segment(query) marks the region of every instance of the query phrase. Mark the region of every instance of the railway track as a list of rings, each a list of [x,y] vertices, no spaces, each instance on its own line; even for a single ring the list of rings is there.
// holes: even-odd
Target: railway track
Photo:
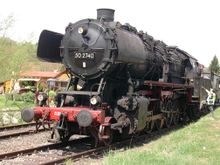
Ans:
[[[10,137],[15,137],[23,135],[27,135],[32,133],[36,133],[36,130],[34,126],[37,124],[34,123],[30,123],[28,124],[24,124],[9,126],[4,127],[0,127],[0,140],[3,139],[12,138]],[[44,129],[39,129],[38,132],[40,132],[44,131]]]
[[[65,148],[67,145],[67,143],[52,143],[54,144],[50,144],[41,146],[28,149],[21,150],[8,153],[0,154],[0,164],[4,164],[9,162],[8,161],[15,159],[19,157],[25,157],[33,155],[40,154],[43,152],[46,152],[52,150],[65,149]],[[76,139],[68,142],[68,145],[72,145],[70,146],[82,144],[86,142],[91,141],[91,137],[81,137],[83,138]],[[34,165],[37,161],[37,164],[39,164],[39,162],[36,158]],[[48,160],[48,157],[46,157],[46,160]],[[76,152],[80,152],[79,150]],[[33,161],[33,158],[32,159]],[[28,160],[29,162],[29,159]]]
[[[26,124],[21,124],[8,126],[4,126],[0,127],[0,131],[9,130],[20,128],[29,127],[29,126],[33,126],[36,124],[34,123],[28,123]]]
[[[180,128],[179,126],[175,126],[177,127],[167,128],[162,130],[158,132],[153,132],[150,134],[146,134],[134,137],[133,138],[118,142],[113,143],[112,145],[99,147],[97,148],[91,147],[91,144],[88,148],[88,143],[92,139],[88,137],[78,139],[68,142],[68,148],[67,146],[66,148],[67,144],[59,143],[46,145],[25,150],[22,150],[4,154],[0,155],[0,164],[6,162],[11,160],[9,159],[15,159],[19,157],[19,160],[24,159],[27,161],[31,160],[35,161],[29,163],[35,164],[35,163],[44,165],[61,164],[66,160],[68,159],[72,159],[74,161],[78,160],[81,158],[89,157],[92,155],[99,155],[107,151],[117,149],[124,147],[131,147],[136,144],[142,142],[142,143],[146,143],[152,140],[160,137],[173,130]],[[54,155],[58,153],[60,152],[63,154],[58,155]],[[51,153],[52,150],[55,150],[52,154]],[[26,157],[31,156],[28,158]],[[16,161],[18,160],[13,160]]]
[[[17,157],[19,155],[29,155],[33,153],[38,151],[55,149],[62,147],[63,147],[68,144],[60,143],[52,143],[54,144],[50,144],[41,146],[28,149],[21,150],[8,153],[2,154],[0,156],[0,161],[4,160],[5,159],[11,159]],[[73,144],[85,141],[87,139],[92,139],[90,138],[86,138],[84,139],[79,139],[71,141],[69,141],[68,145],[73,145]]]
[[[84,158],[96,155],[98,158],[98,155],[105,153],[110,150],[114,150],[122,148],[127,148],[127,147],[131,148],[135,146],[135,144],[140,143],[146,143],[158,138],[174,130],[181,128],[180,126],[175,126],[171,128],[166,128],[162,130],[154,132],[153,132],[150,134],[146,134],[133,137],[132,138],[117,142],[107,146],[97,147],[99,148],[93,148],[89,150],[80,152],[81,153],[72,153],[71,155],[67,155],[61,158],[54,160],[42,163],[40,164],[43,165],[48,165],[61,164],[66,160],[70,159],[73,161],[75,161],[81,159],[82,157]]]

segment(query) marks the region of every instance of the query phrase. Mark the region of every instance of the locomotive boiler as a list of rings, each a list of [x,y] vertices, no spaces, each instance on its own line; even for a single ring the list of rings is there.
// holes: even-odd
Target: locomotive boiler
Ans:
[[[197,101],[193,96],[193,86],[189,84],[194,78],[200,76],[200,69],[198,61],[186,52],[176,47],[171,46],[167,46],[164,42],[160,41],[128,24],[123,25],[119,22],[114,21],[114,10],[110,9],[97,9],[97,19],[84,19],[75,23],[71,23],[65,28],[65,35],[46,30],[42,31],[39,40],[37,54],[38,58],[45,61],[60,63],[64,64],[70,77],[68,85],[65,91],[58,92],[56,98],[56,107],[39,106],[32,109],[28,108],[22,111],[22,117],[25,121],[40,120],[53,122],[54,126],[52,134],[52,139],[64,141],[68,140],[73,134],[85,134],[93,136],[98,144],[99,142],[110,143],[115,134],[125,137],[136,133],[145,130],[149,131],[155,128],[159,129],[166,125],[167,127],[173,124],[177,124],[184,116],[188,114],[185,109],[189,108],[193,110],[197,105]]]

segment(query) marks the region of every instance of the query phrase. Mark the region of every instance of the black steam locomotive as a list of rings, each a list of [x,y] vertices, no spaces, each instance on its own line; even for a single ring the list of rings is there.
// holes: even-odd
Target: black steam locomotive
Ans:
[[[64,64],[70,77],[68,85],[65,91],[58,92],[56,98],[56,107],[40,106],[30,109],[24,109],[22,112],[22,118],[28,122],[34,119],[37,121],[53,121],[54,125],[51,138],[56,140],[67,141],[74,134],[85,134],[93,136],[98,144],[99,142],[110,143],[115,134],[120,135],[120,137],[127,137],[138,132],[144,131],[148,132],[156,128],[168,127],[181,121],[195,118],[198,113],[199,100],[199,96],[194,96],[193,92],[194,88],[192,84],[193,80],[201,75],[201,66],[194,57],[191,56],[186,52],[176,47],[167,46],[164,42],[160,41],[128,24],[123,25],[114,21],[114,10],[108,9],[97,9],[97,19],[84,19],[74,23],[70,23],[66,28],[64,35],[46,30],[43,31],[40,36],[37,55],[39,59],[51,62],[60,63]]]

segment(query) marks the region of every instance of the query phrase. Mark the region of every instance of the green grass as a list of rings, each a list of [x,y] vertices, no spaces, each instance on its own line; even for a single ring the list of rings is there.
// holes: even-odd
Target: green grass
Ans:
[[[21,109],[25,107],[33,107],[34,105],[34,103],[32,102],[18,101],[14,101],[6,98],[8,97],[4,95],[0,95],[0,111],[5,109],[10,110],[17,110]]]
[[[108,165],[131,165],[135,164],[142,165],[150,164],[151,165],[198,165],[215,165],[220,164],[220,109],[218,109],[214,112],[215,118],[212,118],[210,114],[204,117],[197,122],[189,125],[181,129],[164,136],[158,139],[147,144],[144,144],[140,147],[136,147],[132,149],[127,150],[123,152],[116,151],[112,151],[104,157],[103,164]]]
[[[15,110],[20,110],[24,108],[25,107],[33,107],[35,104],[32,102],[18,101],[14,101],[7,98],[8,97],[4,95],[0,95],[0,126],[8,125],[12,125],[21,123],[25,123],[24,122],[21,118],[20,112]]]

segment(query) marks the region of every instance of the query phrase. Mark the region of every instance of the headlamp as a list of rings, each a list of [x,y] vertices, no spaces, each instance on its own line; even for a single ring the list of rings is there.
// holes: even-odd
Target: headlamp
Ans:
[[[79,27],[78,29],[78,33],[82,35],[86,35],[87,31],[88,30],[84,27]]]
[[[41,94],[40,93],[37,97],[38,101],[43,101],[44,100],[44,96]]]
[[[78,33],[81,34],[84,32],[84,31],[83,27],[79,27],[78,29]]]
[[[96,105],[101,102],[101,98],[98,96],[93,96],[90,100],[90,102],[92,105]]]

